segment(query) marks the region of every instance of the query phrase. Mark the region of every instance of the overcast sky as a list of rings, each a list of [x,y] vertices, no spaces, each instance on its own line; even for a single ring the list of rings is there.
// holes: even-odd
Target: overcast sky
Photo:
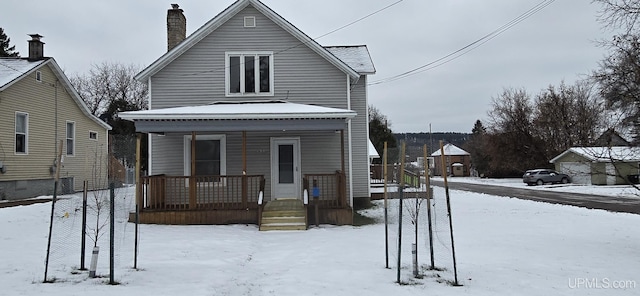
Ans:
[[[550,85],[559,85],[561,81],[571,84],[595,69],[606,52],[594,42],[611,36],[611,32],[604,31],[595,17],[599,7],[587,0],[557,0],[545,8],[474,50],[446,64],[400,80],[369,86],[369,102],[389,118],[393,132],[428,132],[430,123],[434,132],[470,132],[477,118],[486,123],[492,98],[498,96],[504,88],[523,88],[534,95]],[[128,0],[95,1],[77,0],[40,1],[36,0],[9,0],[2,3],[0,25],[22,56],[27,56],[27,34],[38,33],[44,36],[45,55],[54,57],[67,74],[86,73],[91,66],[106,61],[147,66],[166,52],[166,12],[171,3],[179,3],[187,19],[187,36],[232,3],[232,0],[190,0],[186,1]],[[442,58],[499,28],[544,0],[404,0],[368,18],[317,40],[322,45],[367,45],[377,70],[369,82],[386,79]],[[312,38],[318,37],[392,4],[398,0],[263,0],[264,3]]]

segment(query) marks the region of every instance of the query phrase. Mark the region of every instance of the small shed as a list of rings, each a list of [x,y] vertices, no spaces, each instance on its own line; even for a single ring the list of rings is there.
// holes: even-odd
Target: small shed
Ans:
[[[451,165],[453,170],[452,172],[452,176],[464,176],[464,165],[461,163],[454,163]]]
[[[446,168],[446,173],[451,176],[470,176],[470,167],[471,163],[470,158],[470,154],[464,150],[450,143],[443,146],[444,154],[444,160]],[[439,149],[431,154],[434,162],[434,170],[432,175],[438,176],[442,176],[442,159],[441,150]]]
[[[640,172],[640,147],[617,146],[615,147],[572,147],[549,161],[554,164],[557,171],[570,175],[573,183],[593,185],[607,185],[628,184],[630,180],[637,180],[637,177]]]

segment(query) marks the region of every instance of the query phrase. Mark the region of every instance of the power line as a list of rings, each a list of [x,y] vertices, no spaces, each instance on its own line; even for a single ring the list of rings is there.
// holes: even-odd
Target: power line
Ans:
[[[346,28],[362,21],[368,18],[386,10],[404,1],[405,0],[399,0],[379,9],[355,20],[319,36],[314,38],[309,37],[309,40],[302,42],[290,47],[281,50],[273,53],[275,55],[288,51],[313,42],[317,42],[317,40]],[[229,68],[224,66],[219,68],[191,73],[182,74],[178,76],[198,75],[198,74],[214,72],[222,70]]]
[[[408,77],[430,70],[445,64],[454,60],[481,46],[496,37],[545,8],[554,2],[556,0],[544,0],[505,24],[471,43],[459,49],[440,58],[428,63],[396,75],[386,78],[370,82],[368,85],[376,85],[390,82]]]

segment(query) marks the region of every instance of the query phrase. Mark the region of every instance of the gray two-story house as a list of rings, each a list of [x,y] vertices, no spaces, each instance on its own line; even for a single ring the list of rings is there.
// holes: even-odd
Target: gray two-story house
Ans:
[[[167,14],[168,51],[135,77],[149,86],[149,110],[120,113],[121,118],[134,121],[138,132],[149,134],[149,175],[142,178],[139,188],[140,219],[144,223],[201,224],[244,223],[264,223],[261,211],[269,208],[269,203],[278,200],[287,200],[310,206],[318,205],[318,211],[305,211],[312,216],[303,218],[323,223],[352,224],[354,198],[369,197],[367,93],[367,76],[376,72],[366,46],[322,46],[258,0],[238,0],[186,38],[186,19],[181,9],[174,4]],[[285,221],[278,221],[274,224],[290,224]]]

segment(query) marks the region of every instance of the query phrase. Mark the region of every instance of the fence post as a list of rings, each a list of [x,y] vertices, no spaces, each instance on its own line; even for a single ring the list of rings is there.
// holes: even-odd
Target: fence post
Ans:
[[[114,277],[114,262],[115,252],[114,248],[115,240],[115,201],[114,184],[115,183],[111,182],[109,188],[110,186],[110,269],[109,284],[115,284]]]
[[[88,186],[88,182],[86,179],[83,183],[83,194],[82,215],[82,219],[81,242],[81,251],[80,266],[80,270],[86,270],[85,265],[86,243],[86,235],[87,213],[87,202]]]
[[[445,189],[446,201],[447,210],[449,222],[450,230],[450,235],[452,251],[453,266],[454,274],[454,285],[458,285],[457,271],[456,256],[454,239],[452,219],[451,209],[450,202],[449,190],[446,171],[445,165],[443,140],[440,141],[440,146],[442,167],[442,171]]]
[[[397,276],[397,283],[401,283],[400,279],[401,279],[400,275],[401,269],[401,257],[402,227],[402,223],[403,201],[404,178],[405,146],[405,141],[402,144],[401,156],[400,173],[400,181],[398,190],[399,192],[399,215],[398,222],[399,220],[398,227],[398,243]]]

